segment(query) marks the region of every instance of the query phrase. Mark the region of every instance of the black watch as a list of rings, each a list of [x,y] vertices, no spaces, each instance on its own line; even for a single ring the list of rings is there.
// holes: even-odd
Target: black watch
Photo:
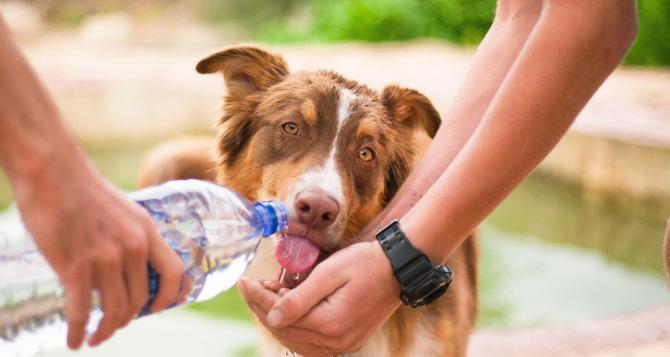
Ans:
[[[452,281],[452,272],[447,265],[433,266],[429,259],[420,251],[413,246],[401,229],[398,220],[393,220],[390,224],[377,233],[376,237],[390,262],[395,276],[400,284],[401,290],[400,297],[404,304],[413,307],[418,307],[432,303],[447,291]]]

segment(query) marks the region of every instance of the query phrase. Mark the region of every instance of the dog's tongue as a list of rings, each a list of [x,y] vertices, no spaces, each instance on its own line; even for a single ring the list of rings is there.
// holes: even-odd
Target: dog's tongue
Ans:
[[[320,250],[316,245],[307,239],[299,236],[287,235],[279,239],[275,253],[277,259],[279,263],[286,271],[294,273],[300,273],[308,271],[314,266],[319,256]]]

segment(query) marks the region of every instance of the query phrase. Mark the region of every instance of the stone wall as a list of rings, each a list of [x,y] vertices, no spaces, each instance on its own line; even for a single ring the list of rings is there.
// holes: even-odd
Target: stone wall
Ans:
[[[658,146],[647,146],[602,136],[597,136],[570,131],[538,168],[539,172],[570,182],[580,184],[587,192],[598,193],[604,193],[619,199],[643,200],[660,206],[664,209],[670,209],[670,148],[665,148]]]

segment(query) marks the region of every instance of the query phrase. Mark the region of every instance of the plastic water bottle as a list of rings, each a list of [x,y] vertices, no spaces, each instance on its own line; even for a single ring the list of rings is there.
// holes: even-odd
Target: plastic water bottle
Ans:
[[[167,182],[160,186],[144,189],[130,194],[130,198],[147,210],[165,240],[177,253],[186,267],[185,276],[193,283],[184,303],[207,300],[232,287],[242,275],[253,258],[261,239],[287,228],[287,215],[284,207],[278,201],[265,201],[252,204],[231,190],[208,182],[193,180]],[[66,344],[67,325],[65,321],[63,292],[54,273],[40,254],[17,219],[0,225],[0,357],[23,357]],[[157,293],[159,282],[158,274],[149,266],[149,302],[137,317],[150,314],[148,306]],[[95,293],[87,331],[92,332],[102,317],[99,302]]]

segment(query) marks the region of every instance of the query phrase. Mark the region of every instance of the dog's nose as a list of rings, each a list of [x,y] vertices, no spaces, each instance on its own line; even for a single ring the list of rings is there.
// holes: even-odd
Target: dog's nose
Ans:
[[[315,191],[303,191],[296,197],[294,206],[295,206],[297,217],[300,222],[311,226],[317,229],[325,229],[335,221],[339,213],[339,206],[337,202],[323,192]]]

